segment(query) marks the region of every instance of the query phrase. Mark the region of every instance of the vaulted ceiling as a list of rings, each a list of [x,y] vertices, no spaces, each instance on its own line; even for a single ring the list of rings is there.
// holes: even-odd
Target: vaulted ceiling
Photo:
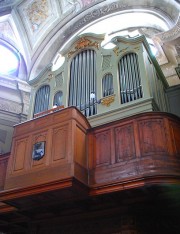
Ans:
[[[27,74],[26,79],[33,80],[44,67],[51,63],[58,52],[64,44],[76,34],[80,33],[95,22],[98,22],[114,16],[126,15],[129,14],[130,25],[117,18],[116,27],[115,31],[120,31],[127,30],[129,33],[136,29],[140,33],[152,39],[156,48],[158,49],[157,59],[161,66],[163,72],[170,86],[176,85],[180,84],[180,79],[175,69],[180,63],[180,4],[178,0],[101,0],[0,0],[0,39],[5,40],[14,45],[24,57],[27,68]],[[152,21],[145,17],[141,17],[139,21],[135,23],[136,13],[140,12],[150,16],[156,20]],[[105,34],[112,33],[107,26],[108,31],[104,31]]]

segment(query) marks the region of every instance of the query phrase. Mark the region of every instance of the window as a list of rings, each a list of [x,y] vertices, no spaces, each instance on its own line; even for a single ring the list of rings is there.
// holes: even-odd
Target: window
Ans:
[[[85,50],[80,53],[76,55],[73,59],[71,63],[70,71],[70,75],[69,96],[69,106],[75,106],[80,109],[82,113],[86,116],[90,116],[96,114],[97,110],[95,102],[90,100],[90,95],[91,91],[96,93],[96,54],[94,50]]]
[[[19,57],[16,50],[15,52],[15,49],[11,48],[13,46],[6,44],[8,45],[2,44],[0,44],[0,73],[6,75],[11,75],[18,76],[19,68]]]
[[[108,73],[110,74],[107,74],[103,77],[102,82],[102,89],[103,97],[105,97],[113,94],[114,93],[113,84],[113,78],[112,74]]]
[[[50,89],[49,85],[45,85],[43,86],[37,91],[35,99],[34,112],[34,114],[48,110],[49,103]]]
[[[62,106],[62,101],[63,93],[64,92],[60,91],[56,93],[54,97],[53,105]]]
[[[121,98],[121,104],[133,101],[142,97],[142,89],[140,75],[139,69],[138,58],[136,54],[134,53],[130,53],[125,55],[120,59],[118,66],[119,72],[120,94]]]

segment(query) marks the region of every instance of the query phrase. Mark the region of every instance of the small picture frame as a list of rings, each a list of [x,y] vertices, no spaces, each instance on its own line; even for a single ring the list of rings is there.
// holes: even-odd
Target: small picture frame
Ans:
[[[33,145],[32,159],[35,160],[40,160],[45,154],[45,143],[43,140],[42,142],[38,142]]]

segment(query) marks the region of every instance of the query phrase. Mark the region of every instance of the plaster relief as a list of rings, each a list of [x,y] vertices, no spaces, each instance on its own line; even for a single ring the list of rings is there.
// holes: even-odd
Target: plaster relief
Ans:
[[[0,22],[0,31],[3,36],[12,40],[12,41],[16,41],[16,37],[15,36],[12,28],[9,22],[7,21],[3,21],[5,22]]]
[[[21,104],[15,103],[16,102],[1,99],[0,104],[0,110],[9,111],[9,112],[18,113],[16,114],[22,113],[22,108]]]
[[[61,87],[63,84],[63,76],[62,72],[56,76],[55,77],[56,87]]]
[[[61,1],[61,5],[63,14],[64,14],[70,11],[72,12],[73,11],[77,12],[77,11],[81,9],[82,5],[81,7],[81,1],[75,0],[61,0],[60,3]]]

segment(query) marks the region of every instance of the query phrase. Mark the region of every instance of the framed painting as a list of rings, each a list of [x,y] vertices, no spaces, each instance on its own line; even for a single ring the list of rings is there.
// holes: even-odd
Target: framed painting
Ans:
[[[45,143],[43,140],[42,142],[38,142],[33,145],[32,159],[35,160],[40,160],[45,154]]]

